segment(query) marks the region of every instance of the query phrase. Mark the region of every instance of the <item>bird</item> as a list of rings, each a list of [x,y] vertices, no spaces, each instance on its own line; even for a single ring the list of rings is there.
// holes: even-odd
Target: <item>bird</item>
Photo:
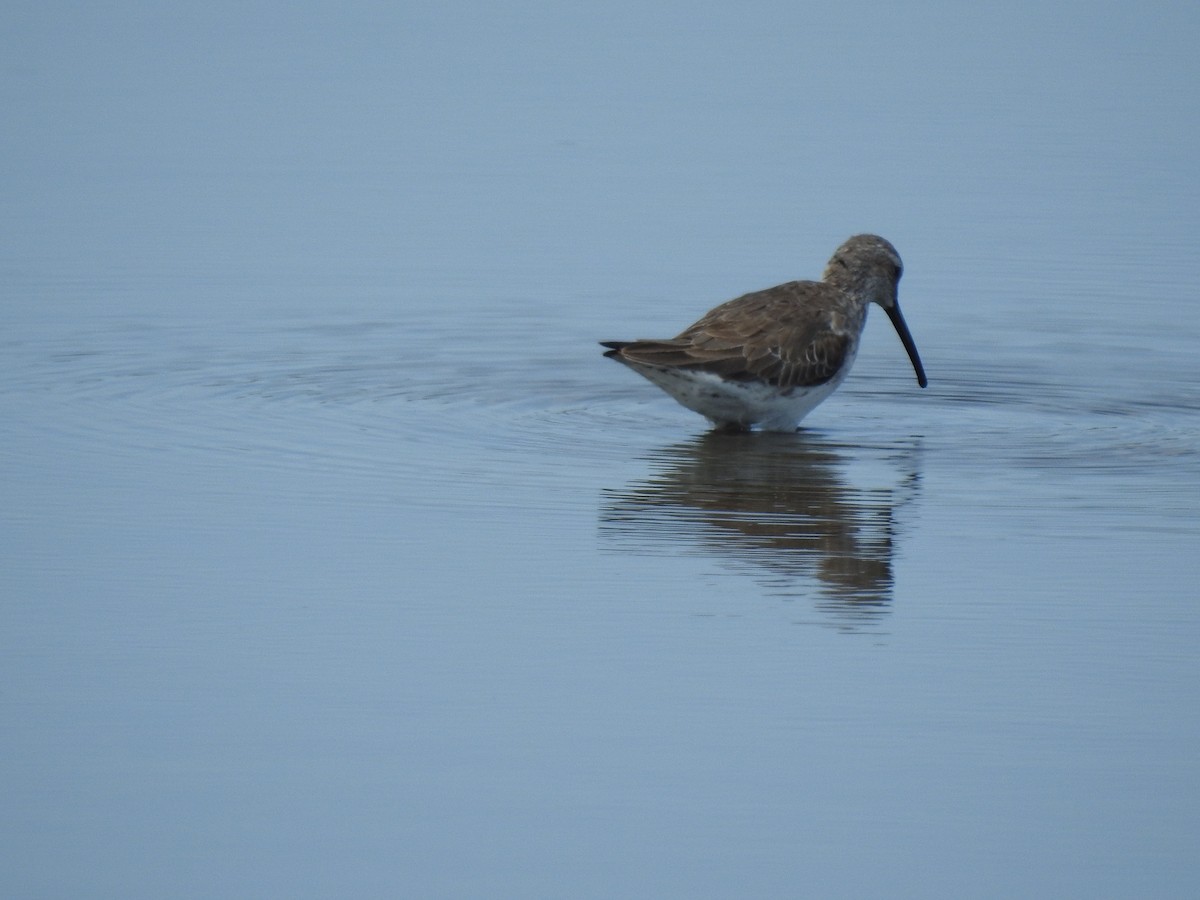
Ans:
[[[893,244],[878,235],[861,234],[848,238],[832,255],[819,281],[798,280],[750,293],[718,305],[674,338],[599,342],[606,350],[604,356],[624,364],[656,385],[685,407],[707,417],[716,429],[732,432],[747,431],[756,426],[768,431],[794,432],[803,418],[842,384],[855,360],[870,303],[877,303],[889,317],[907,353],[922,389],[929,383],[915,345],[896,299],[904,265]]]

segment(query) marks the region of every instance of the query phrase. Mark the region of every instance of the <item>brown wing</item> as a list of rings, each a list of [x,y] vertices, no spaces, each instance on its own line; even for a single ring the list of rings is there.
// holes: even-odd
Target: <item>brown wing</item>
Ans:
[[[839,307],[836,289],[818,282],[793,282],[733,299],[717,307],[672,340],[641,340],[613,346],[610,356],[619,356],[631,362],[657,366],[698,369],[736,380],[761,380],[782,387],[811,386],[827,382],[839,370],[851,345],[850,335],[834,330],[831,312]]]

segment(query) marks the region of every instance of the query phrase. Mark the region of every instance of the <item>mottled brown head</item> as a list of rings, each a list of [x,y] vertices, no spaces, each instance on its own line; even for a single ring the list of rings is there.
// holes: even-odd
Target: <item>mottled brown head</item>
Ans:
[[[865,234],[851,237],[837,249],[827,265],[823,274],[823,280],[865,300],[876,303],[886,309],[896,304],[898,283],[903,271],[903,265],[899,255],[890,242],[876,235]]]
[[[824,281],[866,302],[874,302],[884,309],[900,337],[916,373],[918,382],[923,389],[927,384],[927,379],[913,340],[901,313],[898,303],[898,284],[903,272],[903,264],[894,246],[887,240],[876,235],[862,234],[850,238],[839,247],[830,260],[823,274]]]

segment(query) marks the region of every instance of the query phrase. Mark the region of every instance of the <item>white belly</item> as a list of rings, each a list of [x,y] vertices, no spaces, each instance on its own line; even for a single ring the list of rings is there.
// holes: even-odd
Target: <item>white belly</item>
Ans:
[[[636,365],[636,370],[664,390],[684,406],[710,419],[718,426],[750,427],[756,424],[769,431],[793,431],[804,417],[832,393],[844,379],[852,361],[851,357],[834,378],[823,384],[811,387],[797,387],[784,392],[778,388],[759,382],[727,381],[708,373],[692,370]]]

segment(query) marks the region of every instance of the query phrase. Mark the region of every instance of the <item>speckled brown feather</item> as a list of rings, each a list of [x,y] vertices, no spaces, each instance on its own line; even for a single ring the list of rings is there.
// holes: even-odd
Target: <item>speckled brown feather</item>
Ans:
[[[784,389],[823,384],[836,374],[852,344],[852,336],[845,331],[840,292],[828,284],[798,280],[749,294],[719,305],[673,339],[606,343],[611,353],[641,364],[705,371],[736,381],[759,380]]]

